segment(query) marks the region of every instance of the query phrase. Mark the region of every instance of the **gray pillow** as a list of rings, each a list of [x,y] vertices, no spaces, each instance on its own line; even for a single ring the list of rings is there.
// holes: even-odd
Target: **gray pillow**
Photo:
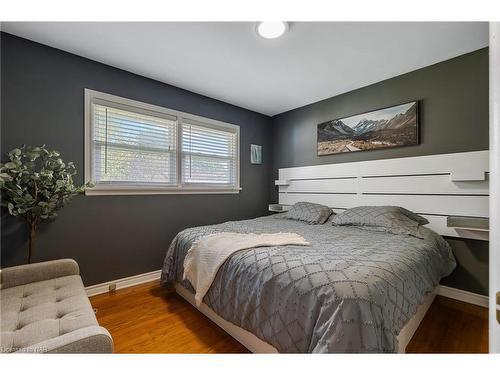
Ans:
[[[335,216],[332,221],[333,225],[344,225],[386,228],[388,232],[396,234],[408,234],[419,238],[423,238],[419,231],[419,227],[424,224],[429,223],[426,219],[403,208],[394,206],[359,206],[347,210]]]
[[[285,217],[289,219],[297,220],[306,222],[310,224],[322,224],[329,218],[332,213],[332,211],[329,207],[322,205],[309,202],[298,202],[293,205],[286,214]]]
[[[422,225],[425,225],[429,223],[429,221],[425,218],[411,211],[401,207],[393,206],[384,206],[387,207],[394,207],[400,210],[401,210],[401,212],[412,220],[417,222]]]
[[[413,225],[407,226],[393,226],[389,227],[377,226],[354,226],[353,224],[352,228],[357,228],[361,230],[378,232],[382,232],[394,234],[399,235],[409,235],[417,238],[424,239],[425,237],[425,227],[419,225],[416,230]]]

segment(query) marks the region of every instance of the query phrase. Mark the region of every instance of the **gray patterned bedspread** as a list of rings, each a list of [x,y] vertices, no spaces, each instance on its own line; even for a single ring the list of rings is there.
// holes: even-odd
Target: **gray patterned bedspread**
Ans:
[[[442,278],[454,269],[455,261],[448,245],[443,238],[430,230],[422,228],[425,239],[404,235],[397,235],[354,227],[337,227],[328,222],[322,225],[310,225],[275,215],[254,219],[186,229],[179,233],[172,242],[167,252],[162,272],[162,284],[177,281],[192,291],[189,281],[182,281],[184,256],[193,242],[201,236],[217,232],[260,233],[291,232],[298,233],[311,243],[310,247],[297,246],[263,247],[240,251],[232,255],[221,268],[203,301],[223,318],[252,333],[281,352],[307,353],[358,352],[397,352],[397,335],[425,298],[427,293],[433,290]]]

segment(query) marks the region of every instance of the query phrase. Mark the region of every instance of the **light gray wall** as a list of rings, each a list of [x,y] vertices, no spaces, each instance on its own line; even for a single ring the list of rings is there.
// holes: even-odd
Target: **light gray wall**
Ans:
[[[279,168],[414,156],[481,150],[488,149],[488,49],[486,48],[400,76],[293,110],[273,117],[273,174],[276,179]],[[317,156],[316,147],[316,132],[318,123],[414,100],[419,100],[420,131],[421,141],[420,145],[390,149],[348,153],[325,156]],[[443,280],[443,284],[484,294],[488,292],[488,249],[487,242],[470,240],[466,241],[452,240],[452,245],[459,264],[455,272],[449,277]],[[271,202],[277,202],[277,189],[271,186]]]
[[[160,269],[167,248],[176,233],[187,227],[255,217],[266,214],[271,180],[271,122],[269,117],[61,51],[7,34],[1,33],[1,138],[2,158],[8,150],[23,144],[44,144],[61,152],[64,159],[75,162],[78,168],[77,183],[83,183],[84,151],[84,87],[239,125],[241,133],[241,185],[243,189],[240,194],[198,195],[111,196],[78,197],[60,212],[60,216],[54,222],[42,225],[37,239],[33,262],[70,256],[80,264],[84,282],[88,285]],[[26,233],[22,223],[2,209],[1,264],[7,266],[26,262]],[[250,165],[250,143],[263,145],[264,165]]]

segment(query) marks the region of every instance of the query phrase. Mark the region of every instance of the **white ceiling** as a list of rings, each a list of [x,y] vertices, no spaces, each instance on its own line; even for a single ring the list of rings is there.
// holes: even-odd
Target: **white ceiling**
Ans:
[[[87,23],[23,22],[2,22],[2,29],[7,32],[132,72],[268,115],[273,115],[352,90],[484,47],[488,45],[488,24],[471,22],[407,23],[292,22],[288,33],[279,39],[267,40],[258,37],[254,31],[255,24],[248,22],[190,22],[134,23],[112,22]]]

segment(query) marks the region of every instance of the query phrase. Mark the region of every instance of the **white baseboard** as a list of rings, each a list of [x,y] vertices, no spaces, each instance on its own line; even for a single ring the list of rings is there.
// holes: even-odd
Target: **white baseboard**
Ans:
[[[489,304],[489,297],[487,296],[478,294],[463,290],[441,285],[439,285],[437,289],[437,294],[446,297],[468,303],[488,308]]]
[[[85,288],[88,296],[93,296],[109,292],[110,285],[116,284],[116,290],[153,281],[160,279],[161,271],[160,270],[150,272],[110,281],[95,285],[90,286]],[[436,294],[453,299],[480,306],[485,307],[489,306],[488,296],[478,294],[446,286],[439,285],[436,290]]]
[[[148,282],[153,281],[160,279],[161,271],[160,270],[150,272],[110,281],[103,283],[86,287],[85,289],[89,297],[109,292],[110,285],[116,284],[116,290],[141,284]]]

